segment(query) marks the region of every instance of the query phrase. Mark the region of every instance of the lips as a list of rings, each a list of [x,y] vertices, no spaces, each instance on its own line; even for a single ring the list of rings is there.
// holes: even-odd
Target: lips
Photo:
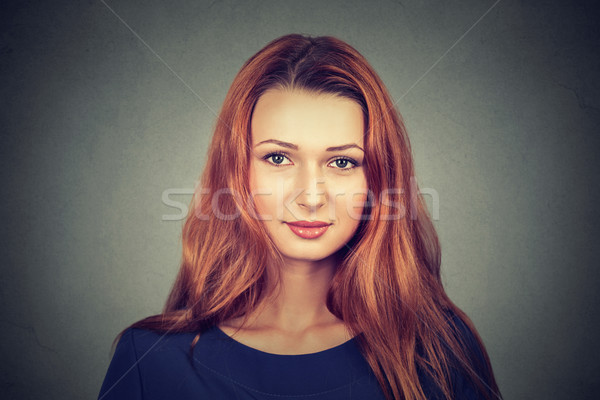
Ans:
[[[321,227],[328,226],[331,224],[329,223],[318,221],[311,221],[313,222],[307,221],[295,221],[293,222],[285,222],[289,225],[308,228],[316,228]]]
[[[318,221],[296,221],[292,222],[286,222],[291,231],[298,236],[304,239],[315,239],[323,235],[331,224],[326,222]]]

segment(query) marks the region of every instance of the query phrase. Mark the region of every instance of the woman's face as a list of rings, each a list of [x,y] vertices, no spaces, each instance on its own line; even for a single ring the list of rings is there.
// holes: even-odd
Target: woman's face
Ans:
[[[327,94],[313,94],[300,90],[285,90],[273,89],[264,93],[256,104],[251,121],[252,151],[250,170],[250,186],[258,213],[275,244],[287,260],[320,260],[332,255],[349,241],[358,227],[367,195],[367,185],[364,167],[364,120],[360,104],[346,98]]]

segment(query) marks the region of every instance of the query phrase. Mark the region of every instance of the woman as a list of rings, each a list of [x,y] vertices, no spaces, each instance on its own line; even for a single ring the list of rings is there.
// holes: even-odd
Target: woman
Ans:
[[[355,49],[334,37],[307,37],[293,34],[276,39],[247,61],[233,81],[219,115],[201,184],[196,191],[183,230],[183,260],[163,313],[134,323],[117,336],[118,344],[100,393],[100,399],[145,398],[270,399],[284,397],[303,399],[496,399],[500,396],[485,349],[470,320],[445,294],[440,277],[440,249],[437,236],[415,181],[411,150],[403,123],[378,75]]]

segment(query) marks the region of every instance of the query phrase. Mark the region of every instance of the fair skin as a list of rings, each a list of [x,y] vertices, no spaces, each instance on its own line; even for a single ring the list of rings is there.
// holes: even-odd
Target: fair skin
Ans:
[[[255,107],[251,121],[252,155],[250,166],[250,186],[259,216],[284,259],[284,266],[280,269],[281,283],[277,296],[264,303],[250,315],[246,324],[242,327],[243,318],[231,319],[219,325],[222,330],[240,342],[261,351],[278,354],[304,354],[317,352],[342,344],[351,337],[344,324],[327,309],[325,302],[331,280],[340,262],[338,252],[353,236],[358,226],[366,197],[367,186],[364,165],[364,119],[360,105],[350,99],[328,94],[317,94],[297,89],[291,90],[271,89],[260,97]],[[326,228],[293,229],[298,221],[322,221]],[[310,235],[318,231],[317,238]]]

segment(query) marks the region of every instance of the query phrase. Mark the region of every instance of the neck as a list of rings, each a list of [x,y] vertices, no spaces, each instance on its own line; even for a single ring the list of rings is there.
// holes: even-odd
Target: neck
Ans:
[[[337,257],[333,256],[326,259],[317,261],[295,260],[287,259],[280,271],[280,286],[276,288],[270,287],[275,290],[274,296],[267,299],[255,321],[261,326],[267,326],[277,330],[289,332],[301,332],[312,327],[333,323],[338,319],[326,308],[326,297],[332,279],[339,262]]]

